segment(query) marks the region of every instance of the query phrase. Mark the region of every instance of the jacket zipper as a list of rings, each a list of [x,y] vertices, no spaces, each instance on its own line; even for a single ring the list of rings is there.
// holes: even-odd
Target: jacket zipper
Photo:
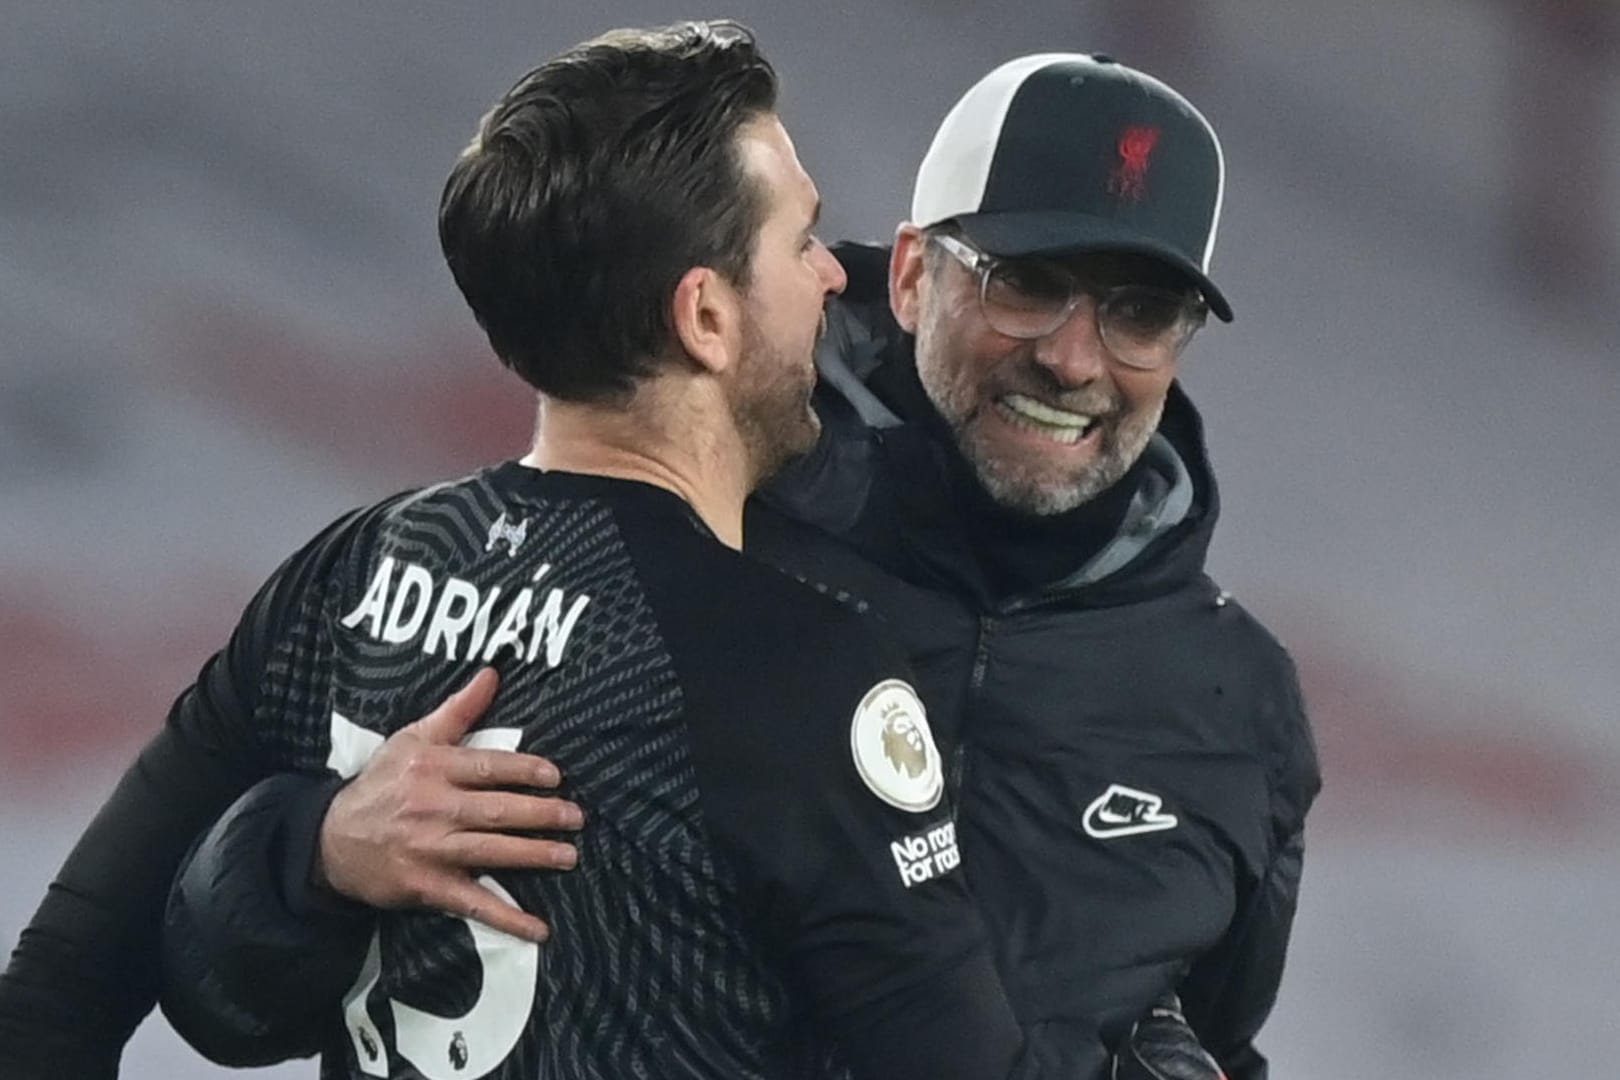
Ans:
[[[971,741],[972,713],[979,708],[980,692],[983,688],[988,668],[989,637],[997,625],[997,619],[992,616],[979,616],[978,621],[978,632],[968,691],[969,711],[961,727],[952,760],[951,784],[960,799],[966,772],[966,752]]]
[[[978,633],[969,689],[976,694],[983,686],[988,665],[988,643],[991,632],[996,628],[997,620],[995,616],[981,615],[978,619]]]

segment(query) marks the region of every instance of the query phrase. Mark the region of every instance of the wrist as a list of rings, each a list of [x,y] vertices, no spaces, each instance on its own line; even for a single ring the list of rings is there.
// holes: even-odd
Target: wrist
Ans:
[[[329,827],[332,806],[348,784],[343,778],[331,777],[308,788],[288,806],[282,825],[282,879],[286,884],[286,903],[289,910],[299,914],[322,912],[340,913],[352,911],[361,906],[345,894],[340,881],[334,881],[329,869],[340,864],[333,858],[333,836]]]

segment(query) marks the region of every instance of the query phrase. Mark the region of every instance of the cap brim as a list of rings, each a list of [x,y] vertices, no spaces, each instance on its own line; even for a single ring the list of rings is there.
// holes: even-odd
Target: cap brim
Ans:
[[[1143,255],[1161,260],[1193,280],[1214,314],[1223,321],[1232,322],[1233,314],[1229,302],[1200,266],[1177,249],[1119,222],[1084,214],[1056,212],[1007,212],[962,215],[954,219],[967,237],[985,253],[1002,257],[1090,252],[1116,252]]]

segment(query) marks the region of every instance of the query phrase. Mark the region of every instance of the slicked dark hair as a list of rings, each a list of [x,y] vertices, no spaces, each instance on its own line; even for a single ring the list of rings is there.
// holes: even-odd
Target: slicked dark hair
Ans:
[[[742,124],[775,110],[778,78],[748,29],[731,21],[683,22],[666,28],[615,30],[575,47],[526,75],[483,117],[476,137],[457,162],[444,188],[438,217],[441,247],[456,281],[501,361],[537,389],[556,398],[588,402],[622,398],[669,352],[673,339],[670,309],[675,285],[692,266],[707,266],[746,289],[753,243],[765,216],[766,195],[745,173],[736,137]]]

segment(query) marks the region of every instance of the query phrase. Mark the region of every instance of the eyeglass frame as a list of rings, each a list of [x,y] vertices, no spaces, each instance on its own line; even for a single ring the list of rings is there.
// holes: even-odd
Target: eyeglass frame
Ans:
[[[1207,319],[1208,305],[1195,294],[1155,286],[1129,282],[1099,290],[1074,273],[1063,270],[1069,291],[1068,301],[1053,316],[1052,325],[1037,333],[1012,333],[997,325],[991,312],[994,305],[988,296],[989,283],[996,267],[1015,262],[1013,258],[989,255],[950,233],[927,232],[924,239],[936,243],[978,279],[977,296],[981,315],[996,333],[1019,340],[1038,340],[1056,332],[1071,319],[1083,298],[1090,297],[1094,302],[1093,314],[1100,339],[1109,353],[1127,367],[1144,371],[1156,370],[1179,358]],[[1143,358],[1136,350],[1122,351],[1110,335],[1108,313],[1120,297],[1143,293],[1176,298],[1187,313],[1187,324],[1178,341],[1167,343],[1162,355]]]

